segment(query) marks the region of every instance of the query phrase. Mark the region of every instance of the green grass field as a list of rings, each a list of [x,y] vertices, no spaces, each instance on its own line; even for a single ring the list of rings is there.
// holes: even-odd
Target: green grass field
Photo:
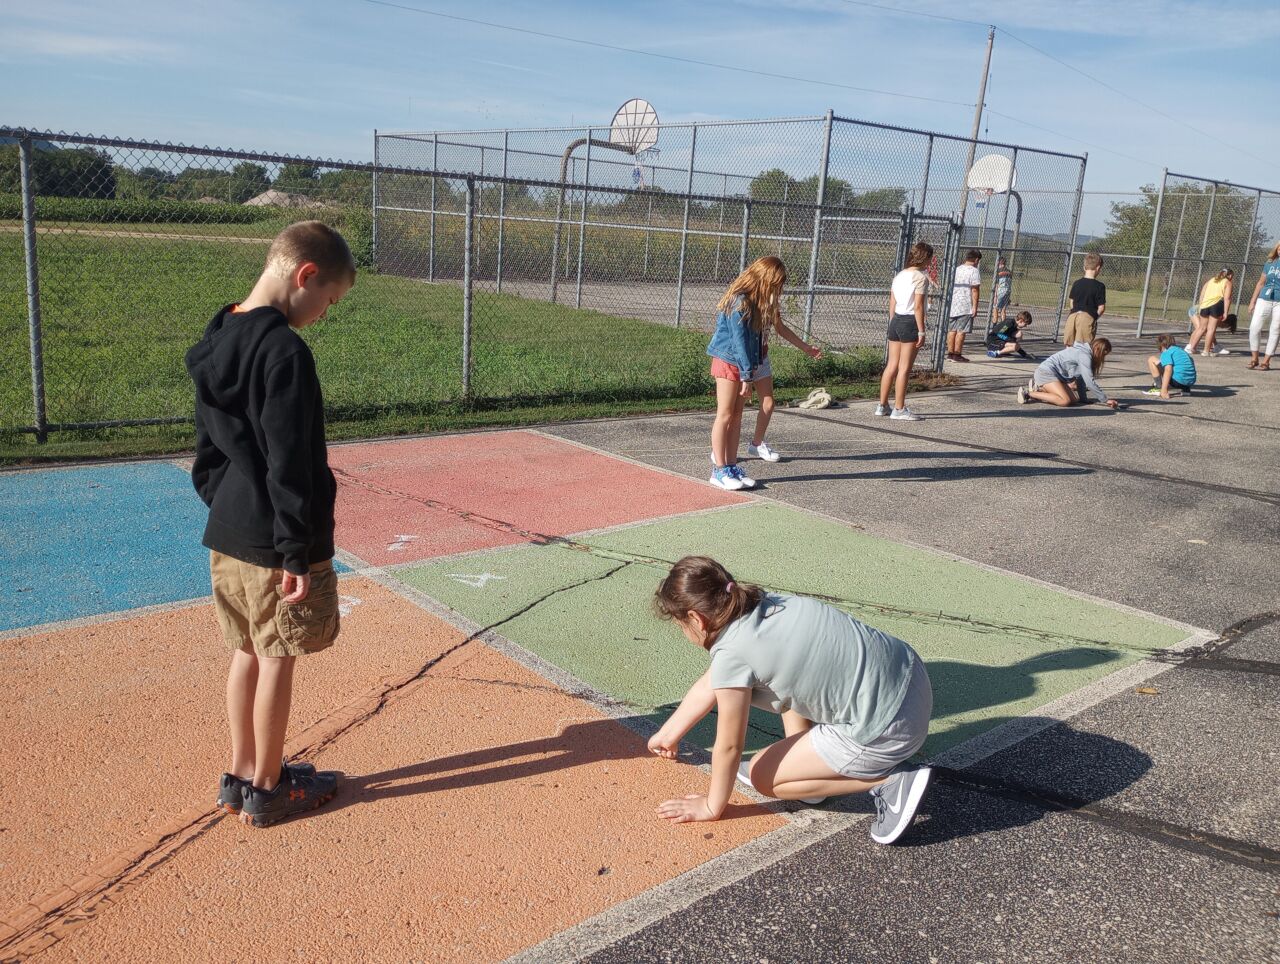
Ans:
[[[706,405],[710,401],[704,333],[480,291],[474,295],[472,399],[462,399],[462,291],[455,283],[434,284],[365,272],[348,298],[305,335],[316,354],[334,438]],[[257,244],[116,235],[135,226],[114,224],[98,236],[82,231],[41,234],[39,244],[48,420],[57,423],[190,416],[193,396],[182,359],[216,308],[249,292],[265,253]],[[32,423],[25,284],[20,234],[0,232],[0,459],[12,461],[54,454],[54,446],[37,446],[9,429]],[[782,346],[773,361],[782,398],[816,386],[864,383],[879,368],[879,349],[811,360]],[[190,446],[190,427],[57,433],[52,442],[66,457],[182,450]],[[231,225],[224,229],[235,234],[258,225]],[[186,233],[186,225],[171,225],[172,234]]]

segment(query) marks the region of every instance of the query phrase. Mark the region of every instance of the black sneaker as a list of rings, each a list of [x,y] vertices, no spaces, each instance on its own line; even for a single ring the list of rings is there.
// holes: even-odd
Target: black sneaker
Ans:
[[[222,773],[216,805],[222,811],[238,815],[242,807],[244,790],[251,786],[251,781],[241,779],[229,773]],[[286,771],[299,776],[310,776],[316,773],[314,765],[304,762],[291,763],[282,759],[281,771],[283,780]]]
[[[250,785],[244,792],[241,819],[255,827],[265,827],[295,815],[315,809],[332,799],[336,792],[338,774],[331,771],[324,771],[304,776],[282,770],[281,781],[273,791],[265,791]]]

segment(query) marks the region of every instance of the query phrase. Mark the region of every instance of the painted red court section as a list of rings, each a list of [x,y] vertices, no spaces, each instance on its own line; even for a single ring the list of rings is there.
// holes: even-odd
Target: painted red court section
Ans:
[[[331,447],[330,462],[339,481],[337,546],[374,565],[387,565],[529,541],[539,534],[560,535],[741,502],[743,498],[699,483],[625,463],[537,433],[520,431],[473,434]]]

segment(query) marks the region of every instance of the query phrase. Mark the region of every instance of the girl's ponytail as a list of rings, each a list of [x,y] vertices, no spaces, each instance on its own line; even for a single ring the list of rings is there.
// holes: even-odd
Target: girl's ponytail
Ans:
[[[656,590],[654,600],[655,610],[660,618],[685,620],[690,612],[697,612],[706,619],[708,626],[708,647],[721,630],[759,605],[765,593],[759,586],[738,583],[721,564],[706,556],[686,556],[675,564]]]

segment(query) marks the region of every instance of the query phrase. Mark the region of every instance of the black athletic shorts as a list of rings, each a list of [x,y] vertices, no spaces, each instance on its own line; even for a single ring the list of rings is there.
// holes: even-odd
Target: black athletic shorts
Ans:
[[[1224,301],[1220,300],[1206,308],[1202,308],[1199,312],[1200,317],[1207,317],[1221,319],[1224,313]]]
[[[891,342],[916,342],[920,334],[915,316],[908,314],[896,314],[889,323],[887,339]]]

